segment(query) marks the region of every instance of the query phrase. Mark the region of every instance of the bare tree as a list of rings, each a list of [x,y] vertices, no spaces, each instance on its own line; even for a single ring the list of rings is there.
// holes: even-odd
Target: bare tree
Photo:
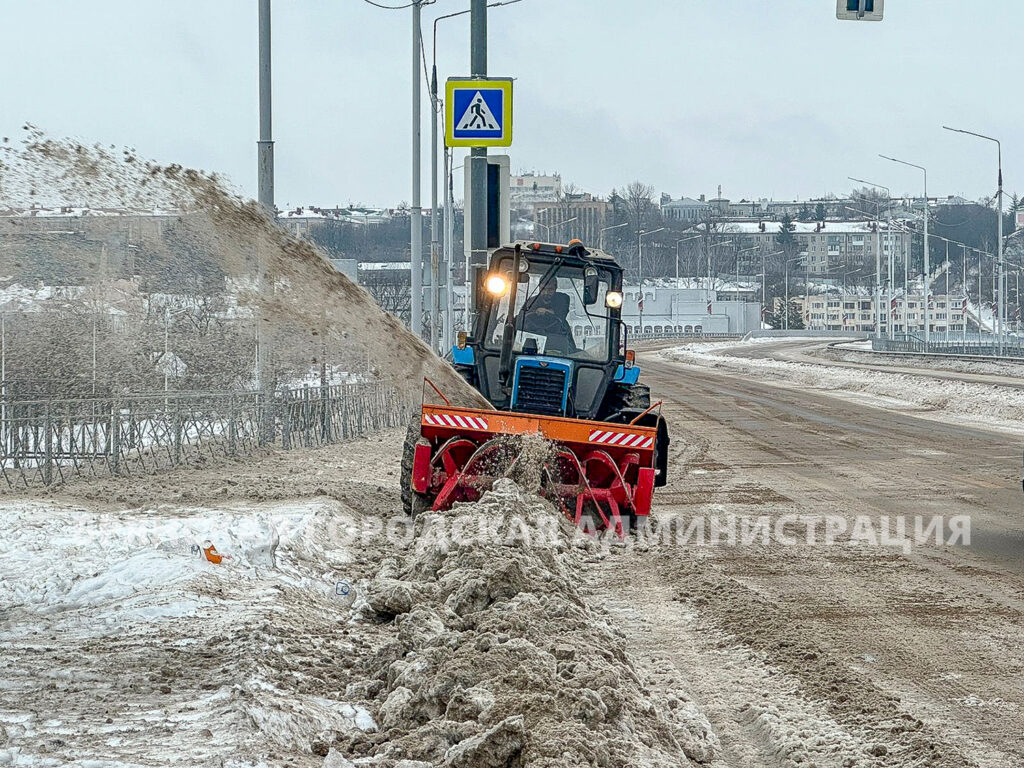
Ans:
[[[396,269],[375,269],[364,271],[360,276],[360,283],[370,294],[381,309],[408,323],[411,311],[411,288],[409,280],[410,276],[409,271]]]
[[[654,188],[639,181],[634,181],[627,186],[622,197],[628,219],[635,234],[641,231],[655,210],[653,198]]]

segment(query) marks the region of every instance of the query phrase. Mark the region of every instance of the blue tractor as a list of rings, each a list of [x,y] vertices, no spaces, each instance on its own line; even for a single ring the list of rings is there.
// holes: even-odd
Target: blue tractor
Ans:
[[[665,421],[652,405],[649,388],[638,381],[640,371],[628,346],[628,327],[621,321],[623,268],[609,255],[575,240],[567,244],[518,242],[495,250],[487,271],[479,276],[473,334],[461,334],[451,357],[455,369],[492,404],[494,410],[457,408],[446,404],[424,404],[420,422],[411,432],[405,458],[403,490],[408,510],[430,506],[438,510],[457,500],[473,500],[516,459],[506,459],[509,437],[537,433],[552,443],[552,453],[545,466],[543,493],[561,505],[569,517],[579,522],[586,516],[601,526],[622,529],[632,518],[649,515],[653,488],[666,483],[669,436]]]

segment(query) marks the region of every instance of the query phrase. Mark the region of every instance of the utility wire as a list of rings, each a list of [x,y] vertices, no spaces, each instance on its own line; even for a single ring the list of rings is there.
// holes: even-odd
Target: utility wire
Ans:
[[[397,6],[388,5],[377,2],[374,0],[362,0],[366,3],[372,6],[386,10],[402,10],[410,8],[417,4],[415,0],[406,4]],[[433,4],[437,0],[422,0],[418,3],[422,6]]]

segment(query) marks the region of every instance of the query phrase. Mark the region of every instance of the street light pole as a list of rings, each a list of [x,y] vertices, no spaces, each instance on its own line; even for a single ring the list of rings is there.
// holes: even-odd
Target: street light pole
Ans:
[[[795,262],[801,261],[805,257],[801,256],[785,260],[785,305],[783,315],[783,322],[784,330],[789,330],[789,264]]]
[[[600,250],[604,251],[604,232],[614,229],[620,228],[628,225],[630,222],[624,222],[622,223],[602,228],[599,231],[599,246]]]
[[[930,338],[930,321],[929,298],[930,276],[929,231],[929,208],[927,188],[927,170],[922,166],[879,154],[882,158],[923,171],[924,181],[924,255],[923,296],[924,324],[925,349],[928,349]]]
[[[421,12],[423,0],[412,0],[412,152],[412,188],[410,216],[410,262],[411,284],[411,306],[410,329],[418,336],[422,336],[422,281],[423,275],[422,252],[421,168],[421,116],[420,112],[421,78],[420,56],[421,36]]]
[[[762,292],[761,296],[762,316],[762,323],[763,321],[763,315],[767,310],[766,279],[766,268],[765,263],[766,257],[772,257],[786,253],[782,250],[773,252],[766,255],[763,249],[761,251],[761,262]]]
[[[887,232],[887,239],[889,243],[888,266],[888,303],[891,308],[892,301],[892,285],[894,277],[893,250],[891,238],[892,220],[891,194],[888,187],[852,177],[848,177],[850,180],[876,188],[884,190],[886,194],[888,219]],[[882,308],[881,269],[881,254],[876,246],[876,314],[875,319],[876,337],[880,337],[881,331]],[[880,235],[878,231],[880,224],[877,203],[876,206],[876,245],[880,240]],[[891,330],[892,324],[887,317],[887,334],[891,339]]]
[[[1004,258],[1003,227],[1003,179],[1001,163],[1001,142],[995,138],[970,131],[943,126],[946,130],[972,136],[993,142],[997,145],[998,165],[997,218],[997,226],[998,248],[997,254],[998,272],[998,296],[997,319],[998,349],[999,355],[1003,354],[1005,341],[1006,305],[1005,294],[1006,280]]]
[[[470,266],[469,305],[475,308],[477,282],[474,270],[486,268],[488,243],[487,236],[487,195],[488,151],[486,147],[472,147],[467,160],[470,177],[471,215]],[[486,78],[488,69],[487,26],[487,0],[471,0],[471,58],[470,62],[471,78]]]
[[[682,242],[686,242],[691,240],[700,238],[702,235],[692,235],[692,236],[681,238],[676,241],[675,247],[676,251],[675,266],[675,271],[676,287],[679,288],[678,284],[680,276],[679,273],[679,263],[680,257],[679,250],[679,246]]]
[[[438,121],[443,119],[441,100],[438,98],[437,49],[438,23],[443,20],[470,14],[472,8],[436,17],[433,22],[432,57],[430,92],[432,111],[431,142],[431,334],[438,337],[437,327],[443,327],[438,350],[443,354],[454,342],[453,324],[454,318],[454,279],[453,251],[451,244],[449,198],[449,157],[446,147],[444,151],[445,207],[443,248],[439,243],[438,205],[437,174],[439,142],[438,133]],[[440,292],[443,281],[445,296],[445,317],[443,325],[440,320]],[[487,8],[513,4],[522,0],[504,0],[488,4]]]
[[[737,303],[738,302],[740,290],[739,289],[740,265],[740,254],[760,249],[760,246],[752,246],[747,248],[738,250],[736,258],[735,293]]]
[[[666,227],[661,227],[654,230],[638,232],[638,263],[639,293],[640,297],[639,304],[639,317],[641,330],[643,327],[643,304],[644,300],[643,283],[642,241],[644,236],[663,231]]]
[[[434,25],[433,53],[434,57],[431,73],[430,87],[431,115],[431,209],[430,219],[431,239],[430,247],[431,261],[431,318],[430,331],[432,348],[437,348],[442,355],[444,351],[443,335],[439,333],[440,317],[440,287],[441,273],[440,230],[438,212],[438,121],[439,117],[437,87],[436,48],[436,19]]]
[[[272,100],[271,57],[271,0],[260,0],[259,5],[259,129],[258,152],[258,202],[267,209],[271,216],[275,216],[274,187],[274,144],[272,138]]]
[[[732,244],[731,239],[723,242],[711,243],[707,248],[707,286],[706,295],[708,303],[711,303],[712,299],[711,293],[713,289],[712,280],[712,269],[711,248]]]

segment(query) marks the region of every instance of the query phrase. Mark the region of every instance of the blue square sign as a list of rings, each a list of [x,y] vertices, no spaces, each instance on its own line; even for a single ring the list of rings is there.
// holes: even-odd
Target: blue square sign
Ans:
[[[475,79],[453,78],[446,83],[446,145],[475,147],[496,146],[507,146],[511,145],[512,102],[511,95],[512,81],[508,79]]]

